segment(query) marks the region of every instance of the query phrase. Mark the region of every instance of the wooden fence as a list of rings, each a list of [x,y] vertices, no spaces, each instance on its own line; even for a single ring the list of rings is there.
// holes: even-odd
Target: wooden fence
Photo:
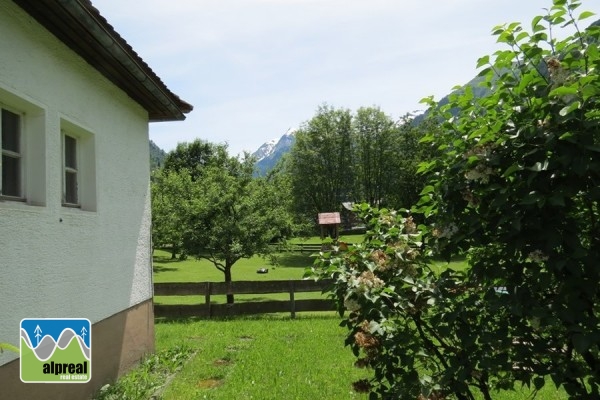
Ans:
[[[331,247],[321,244],[294,243],[294,244],[281,245],[279,244],[273,245],[273,248],[278,252],[284,251],[299,252],[303,253],[305,252],[314,253],[318,253],[321,251],[325,251]],[[344,243],[348,246],[353,245],[353,243]]]
[[[154,304],[154,311],[155,317],[177,318],[190,317],[217,317],[282,312],[290,312],[293,319],[296,312],[309,311],[328,311],[335,310],[335,305],[331,299],[313,299],[295,300],[295,293],[304,292],[321,292],[330,283],[326,281],[318,282],[307,280],[275,280],[271,281],[246,281],[224,282],[176,283],[154,283],[154,296],[205,296],[204,304],[180,305],[172,305]],[[289,300],[274,300],[254,302],[243,302],[231,304],[215,304],[211,302],[211,295],[244,294],[270,294],[272,293],[289,293]]]

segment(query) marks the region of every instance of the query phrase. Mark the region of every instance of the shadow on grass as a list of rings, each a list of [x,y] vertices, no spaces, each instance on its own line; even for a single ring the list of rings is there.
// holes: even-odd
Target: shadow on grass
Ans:
[[[157,263],[166,264],[173,263],[177,263],[183,261],[178,258],[174,258],[174,259],[169,256],[153,256],[153,262]]]
[[[155,317],[155,324],[193,324],[202,321],[206,321],[223,322],[240,320],[257,321],[255,320],[270,321],[276,321],[287,320],[291,321],[306,320],[340,320],[341,318],[337,312],[338,311],[320,311],[318,312],[297,312],[295,318],[291,318],[290,313],[288,312],[255,314],[245,315],[221,316],[213,316],[209,318],[205,316],[189,317],[182,317],[178,318],[170,317]]]
[[[173,268],[165,267],[161,265],[154,264],[153,267],[153,271],[154,273],[169,272],[176,271],[177,269],[178,268]]]
[[[307,253],[282,253],[277,255],[278,263],[279,263],[278,267],[283,268],[307,268],[313,265],[314,261],[314,257],[312,257]]]

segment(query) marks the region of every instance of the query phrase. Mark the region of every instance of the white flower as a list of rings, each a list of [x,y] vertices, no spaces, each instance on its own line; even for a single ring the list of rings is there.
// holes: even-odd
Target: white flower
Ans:
[[[455,235],[458,231],[459,230],[456,224],[453,223],[445,227],[439,228],[435,228],[433,231],[433,235],[438,238],[450,238]]]
[[[350,298],[346,298],[344,301],[344,305],[347,310],[351,312],[357,311],[361,308],[360,307],[359,303],[355,300]]]
[[[533,251],[528,254],[528,259],[529,259],[533,262],[541,263],[542,262],[546,261],[550,258],[541,251],[540,249]]]
[[[485,184],[489,182],[489,176],[493,174],[493,170],[492,169],[481,164],[479,164],[473,169],[467,171],[464,175],[467,180],[472,181],[478,181]]]
[[[357,287],[357,293],[364,293],[372,289],[380,288],[384,286],[384,281],[379,278],[371,271],[364,271],[358,278],[352,281],[352,285]]]

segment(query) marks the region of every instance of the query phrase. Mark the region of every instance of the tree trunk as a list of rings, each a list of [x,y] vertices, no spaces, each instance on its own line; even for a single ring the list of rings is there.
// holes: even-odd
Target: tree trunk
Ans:
[[[224,269],[225,282],[231,282],[232,280],[231,271],[231,267],[232,265],[227,261],[226,260],[225,271]],[[227,304],[234,304],[234,295],[232,294],[227,294]]]

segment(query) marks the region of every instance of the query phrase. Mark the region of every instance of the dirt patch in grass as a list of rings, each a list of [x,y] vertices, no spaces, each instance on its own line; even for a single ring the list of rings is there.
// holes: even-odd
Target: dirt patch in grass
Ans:
[[[208,379],[202,380],[197,383],[197,387],[204,389],[210,389],[218,387],[222,385],[223,384],[223,380],[218,378],[210,378]]]
[[[232,363],[232,361],[228,359],[218,359],[213,362],[213,364],[216,366],[224,366],[231,365]]]

